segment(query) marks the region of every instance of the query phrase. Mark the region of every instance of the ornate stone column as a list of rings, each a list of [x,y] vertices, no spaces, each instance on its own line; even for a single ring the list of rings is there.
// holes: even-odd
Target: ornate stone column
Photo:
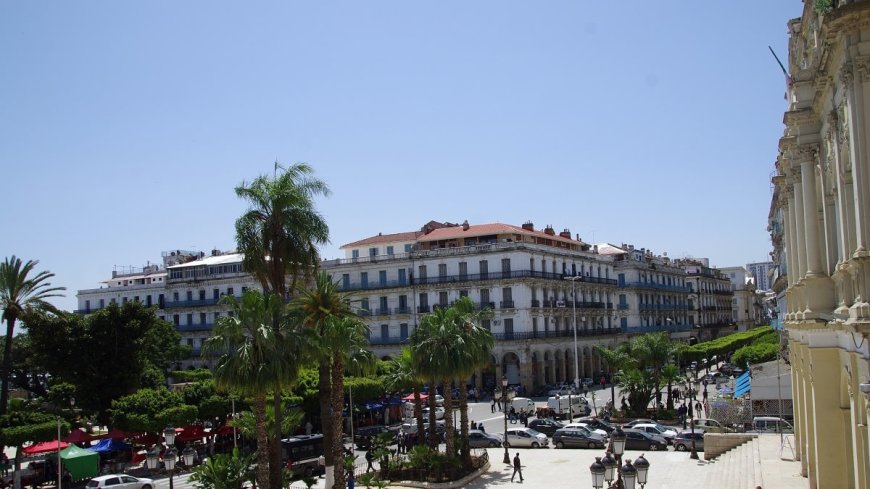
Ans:
[[[800,165],[800,192],[798,192],[796,183],[796,200],[801,199],[799,206],[803,208],[803,232],[800,231],[800,221],[798,225],[800,234],[804,237],[806,262],[806,270],[804,274],[804,289],[803,293],[804,307],[803,315],[805,320],[818,318],[820,313],[825,313],[833,310],[833,283],[823,268],[823,258],[820,244],[819,205],[816,198],[818,194],[815,168],[819,146],[815,144],[806,144],[797,148],[794,157]]]

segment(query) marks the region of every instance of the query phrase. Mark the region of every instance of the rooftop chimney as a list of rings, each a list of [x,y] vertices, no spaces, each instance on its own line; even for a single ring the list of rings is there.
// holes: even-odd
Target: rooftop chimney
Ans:
[[[555,231],[553,227],[551,225],[547,225],[544,230],[544,233],[547,235],[553,236],[555,235]]]
[[[533,221],[527,221],[522,225],[522,229],[530,231],[534,231],[534,226],[532,222]]]
[[[568,228],[566,228],[561,232],[560,232],[559,236],[563,238],[570,239],[571,239],[571,234]]]

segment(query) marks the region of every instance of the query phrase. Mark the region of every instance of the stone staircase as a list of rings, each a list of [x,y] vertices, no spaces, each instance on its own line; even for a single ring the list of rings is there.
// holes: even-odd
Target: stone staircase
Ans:
[[[747,441],[727,451],[708,461],[706,467],[705,484],[700,486],[721,489],[754,489],[758,486],[762,486],[762,475],[759,442],[755,437],[747,437]],[[705,451],[707,447],[705,438]]]

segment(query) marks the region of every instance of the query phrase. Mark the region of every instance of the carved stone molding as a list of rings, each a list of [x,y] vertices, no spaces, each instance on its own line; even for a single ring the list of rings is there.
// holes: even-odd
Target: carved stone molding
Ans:
[[[852,62],[848,61],[844,62],[838,72],[838,78],[841,84],[845,85],[847,88],[851,88],[853,80],[853,67]]]
[[[792,148],[790,152],[789,159],[796,162],[803,162],[807,160],[816,160],[819,152],[819,143],[811,143],[809,144],[805,144]]]

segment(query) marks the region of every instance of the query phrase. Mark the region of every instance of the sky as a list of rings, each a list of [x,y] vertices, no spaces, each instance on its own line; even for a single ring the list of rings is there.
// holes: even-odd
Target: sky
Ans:
[[[331,242],[321,250],[325,259],[343,256],[339,246],[372,235],[416,230],[429,221],[550,225],[592,243],[632,244],[674,257],[709,257],[711,265],[725,267],[767,260],[771,245],[766,227],[778,140],[783,130],[785,79],[767,47],[787,59],[787,20],[801,15],[801,1],[725,2],[646,1],[302,2],[278,1],[234,2],[192,1],[0,2],[0,210],[0,258],[15,255],[55,274],[52,285],[67,287],[66,297],[52,301],[62,309],[77,309],[76,290],[97,288],[116,268],[160,262],[163,250],[233,250],[235,220],[246,208],[233,189],[280,164],[307,162],[331,188],[331,197],[316,200],[330,227]]]

